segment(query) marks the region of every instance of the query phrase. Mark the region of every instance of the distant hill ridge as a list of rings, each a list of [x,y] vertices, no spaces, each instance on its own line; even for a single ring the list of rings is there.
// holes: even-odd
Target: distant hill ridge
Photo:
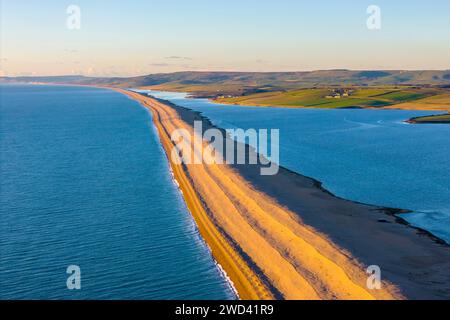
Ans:
[[[320,70],[307,72],[180,72],[161,74],[153,74],[135,77],[96,77],[74,76],[41,76],[19,77],[0,77],[0,82],[43,82],[85,84],[97,84],[123,86],[152,86],[165,84],[180,85],[206,85],[217,84],[251,86],[265,86],[283,88],[302,87],[326,85],[450,85],[450,70],[436,71],[429,70],[419,71],[387,71],[383,70],[371,71],[331,70]]]

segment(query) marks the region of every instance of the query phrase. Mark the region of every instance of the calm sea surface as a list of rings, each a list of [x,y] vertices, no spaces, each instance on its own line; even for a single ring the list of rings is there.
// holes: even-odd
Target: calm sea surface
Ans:
[[[395,110],[349,110],[295,109],[267,108],[218,105],[203,99],[186,99],[185,94],[151,91],[152,95],[201,112],[218,126],[224,128],[269,128],[280,129],[280,161],[282,165],[292,170],[322,181],[327,189],[339,196],[356,201],[372,204],[413,210],[414,213],[402,216],[412,224],[427,229],[450,243],[450,125],[442,124],[420,125],[410,125],[403,122],[411,117],[430,114],[431,112]]]
[[[148,112],[137,103],[116,92],[101,89],[58,86],[39,86],[9,85],[0,87],[0,162],[1,168],[0,211],[0,299],[221,299],[234,298],[234,294],[216,266],[207,248],[200,238],[179,191],[173,182],[167,162],[159,143]],[[81,290],[70,291],[66,287],[66,267],[77,264],[81,269]]]

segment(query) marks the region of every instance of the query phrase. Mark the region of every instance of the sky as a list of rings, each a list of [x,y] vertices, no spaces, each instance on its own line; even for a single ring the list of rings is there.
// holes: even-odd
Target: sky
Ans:
[[[299,71],[330,69],[381,70],[396,69],[420,70],[427,69],[450,69],[450,0],[307,0],[126,0],[0,0],[0,75],[4,76],[81,74],[89,76],[128,76],[179,71]],[[373,4],[380,9],[380,16],[366,10]],[[79,15],[72,9],[74,5],[79,9]]]

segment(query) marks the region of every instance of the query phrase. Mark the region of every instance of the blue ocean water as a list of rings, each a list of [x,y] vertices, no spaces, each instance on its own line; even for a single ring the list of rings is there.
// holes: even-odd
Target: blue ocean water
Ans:
[[[415,212],[402,216],[412,224],[428,230],[450,243],[450,125],[442,124],[433,124],[411,125],[403,122],[409,118],[424,115],[430,115],[429,111],[349,109],[340,110],[264,108],[213,104],[205,99],[186,99],[186,94],[150,91],[155,96],[203,113],[216,125],[223,128],[263,128],[280,130],[280,163],[287,168],[323,182],[324,187],[340,197],[365,203],[411,210]]]
[[[169,167],[152,124],[150,114],[137,103],[118,93],[109,90],[79,87],[10,85],[0,87],[0,162],[1,168],[0,211],[0,299],[234,299],[234,294],[215,264],[194,223],[170,174]],[[68,290],[66,286],[66,267],[77,264],[81,270],[81,290]]]

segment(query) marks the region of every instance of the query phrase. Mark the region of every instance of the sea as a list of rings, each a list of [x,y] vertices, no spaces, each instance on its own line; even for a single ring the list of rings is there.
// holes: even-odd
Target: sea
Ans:
[[[235,299],[236,295],[226,276],[215,262],[208,247],[202,239],[175,183],[152,121],[150,113],[136,102],[119,93],[105,89],[70,86],[22,85],[0,85],[0,299],[195,299]]]

